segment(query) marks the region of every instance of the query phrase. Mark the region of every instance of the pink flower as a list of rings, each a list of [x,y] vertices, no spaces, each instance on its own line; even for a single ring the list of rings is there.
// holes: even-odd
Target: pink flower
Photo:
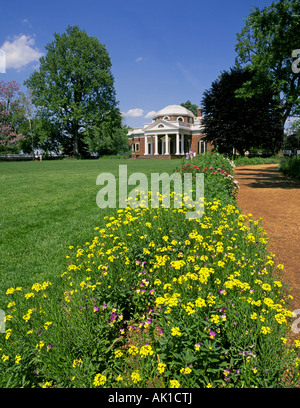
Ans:
[[[216,334],[214,331],[210,330],[209,334],[211,339],[215,339],[213,338],[217,335]]]

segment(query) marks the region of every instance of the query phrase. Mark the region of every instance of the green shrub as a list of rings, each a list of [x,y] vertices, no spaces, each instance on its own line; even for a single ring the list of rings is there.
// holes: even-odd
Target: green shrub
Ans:
[[[280,163],[280,157],[278,156],[274,156],[265,158],[261,157],[257,156],[259,157],[238,157],[234,159],[234,162],[236,166],[245,165],[252,165],[267,164]]]
[[[300,157],[295,156],[291,158],[282,158],[280,164],[279,170],[281,171],[288,176],[298,179],[300,179]]]
[[[215,198],[221,200],[223,204],[233,202],[238,192],[239,187],[237,180],[234,180],[234,170],[235,166],[234,163],[223,155],[218,153],[207,152],[205,154],[197,156],[190,160],[182,160],[182,166],[179,170],[182,176],[187,173],[191,173],[194,181],[196,181],[196,174],[200,173],[204,174],[204,195],[207,201],[212,200]]]

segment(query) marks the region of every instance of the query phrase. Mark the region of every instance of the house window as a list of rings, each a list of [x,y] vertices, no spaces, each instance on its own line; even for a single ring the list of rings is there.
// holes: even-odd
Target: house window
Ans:
[[[164,128],[164,126],[165,125],[161,124],[157,127],[160,128]]]
[[[177,120],[177,121],[182,122],[183,122],[183,118],[182,117],[178,117]]]
[[[170,117],[168,116],[163,117],[164,120],[170,120]]]
[[[198,143],[198,153],[200,154],[204,154],[206,151],[206,142],[202,140],[201,139]]]
[[[140,152],[140,143],[135,143],[135,152]]]

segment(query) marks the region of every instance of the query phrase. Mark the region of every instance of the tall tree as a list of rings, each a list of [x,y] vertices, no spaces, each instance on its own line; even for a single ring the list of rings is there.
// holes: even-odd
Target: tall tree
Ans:
[[[293,72],[292,68],[293,58],[292,59],[293,50],[299,49],[300,16],[300,4],[299,0],[280,0],[276,2],[273,1],[271,5],[260,9],[256,7],[252,9],[247,19],[244,27],[237,36],[237,41],[236,48],[237,56],[236,63],[240,66],[247,66],[254,74],[253,78],[245,83],[242,88],[237,94],[241,97],[246,97],[262,93],[266,90],[272,90],[281,116],[281,122],[282,134],[284,130],[284,125],[288,117],[299,113],[300,103],[300,73]]]
[[[34,110],[34,106],[32,100],[32,93],[31,89],[27,89],[27,93],[21,92],[19,92],[20,98],[20,103],[23,109],[24,113],[25,116],[27,120],[28,130],[28,135],[31,145],[31,151],[33,159],[34,160],[35,159],[34,150],[34,138],[32,126],[32,121]],[[23,132],[23,136],[25,137],[24,134]]]
[[[205,91],[202,102],[204,116],[202,122],[204,127],[203,132],[206,136],[206,140],[211,142],[218,147],[220,152],[227,152],[232,154],[232,149],[235,148],[240,154],[244,155],[245,151],[255,148],[269,149],[273,152],[280,149],[283,135],[281,131],[280,117],[273,97],[270,91],[262,94],[242,99],[236,97],[236,90],[240,88],[246,81],[251,81],[254,74],[249,71],[235,68],[231,68],[228,72],[224,71],[217,80],[213,82],[211,88]]]
[[[0,80],[0,153],[17,153],[20,149],[19,143],[24,138],[19,131],[19,127],[24,119],[24,113],[20,104],[18,92],[21,86],[15,81],[5,82]]]
[[[109,55],[105,47],[97,38],[88,36],[84,30],[80,30],[78,26],[68,26],[66,33],[60,34],[54,33],[54,41],[46,45],[47,55],[40,59],[39,71],[34,72],[25,83],[32,91],[34,104],[38,107],[39,114],[46,116],[54,123],[59,125],[61,132],[64,136],[63,143],[65,150],[72,149],[72,153],[77,156],[85,153],[87,147],[84,141],[84,130],[99,123],[103,114],[107,112],[118,112],[114,83],[114,79],[111,72],[111,63]]]

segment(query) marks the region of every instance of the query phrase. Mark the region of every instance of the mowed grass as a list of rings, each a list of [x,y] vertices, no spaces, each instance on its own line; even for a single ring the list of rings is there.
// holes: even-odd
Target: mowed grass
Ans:
[[[119,165],[127,164],[128,176],[135,172],[141,172],[147,175],[150,189],[150,176],[152,172],[171,172],[179,166],[181,160],[147,160],[102,159],[98,160],[74,160],[31,162],[0,162],[0,303],[7,288],[13,286],[20,286],[46,280],[53,282],[60,277],[66,266],[66,257],[68,245],[80,245],[86,242],[87,237],[94,238],[94,227],[104,225],[103,217],[111,213],[115,213],[115,209],[99,209],[96,203],[96,196],[101,187],[96,185],[97,176],[104,172],[109,172],[115,175],[118,188]],[[134,187],[128,186],[128,192]]]

